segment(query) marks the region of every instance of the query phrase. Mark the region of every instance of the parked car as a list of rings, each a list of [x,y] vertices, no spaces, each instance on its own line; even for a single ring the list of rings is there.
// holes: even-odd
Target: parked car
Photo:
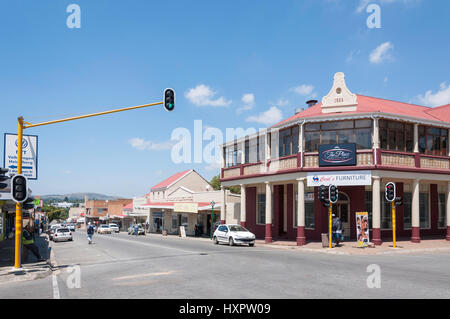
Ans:
[[[49,239],[49,240],[53,240],[53,236],[55,232],[55,230],[61,227],[61,225],[59,224],[55,224],[51,226],[50,227],[48,231]]]
[[[114,232],[119,233],[120,230],[119,229],[118,225],[114,223],[110,223],[109,226],[109,227],[113,233]]]
[[[54,242],[65,241],[73,241],[72,231],[67,227],[61,227],[56,229],[54,234],[53,236],[53,240]]]
[[[250,246],[254,246],[255,240],[255,235],[242,226],[240,225],[226,224],[224,225],[220,225],[213,234],[213,238],[214,244],[227,243],[231,246],[238,244],[247,244]]]
[[[111,234],[112,231],[111,230],[108,224],[101,224],[98,229],[97,232],[100,234]]]
[[[140,225],[138,225],[138,235],[145,235],[145,231],[143,227]],[[128,235],[133,235],[135,233],[134,230],[134,226],[136,225],[131,225],[128,229]]]
[[[67,229],[68,227],[70,231],[74,232],[75,230],[75,225],[71,223],[72,224],[68,224],[67,227]]]

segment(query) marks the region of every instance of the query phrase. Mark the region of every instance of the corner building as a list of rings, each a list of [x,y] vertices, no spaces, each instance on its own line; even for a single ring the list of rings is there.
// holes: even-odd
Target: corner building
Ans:
[[[318,186],[336,184],[339,190],[339,200],[332,210],[343,220],[345,240],[356,240],[356,212],[369,212],[370,240],[377,245],[392,238],[392,220],[390,203],[385,200],[384,187],[389,182],[395,182],[397,195],[402,197],[404,205],[397,207],[396,221],[397,237],[409,238],[417,244],[428,236],[441,237],[450,240],[450,150],[449,146],[450,114],[450,104],[433,108],[354,94],[346,86],[344,73],[335,73],[332,89],[320,102],[308,101],[308,108],[257,134],[230,141],[222,145],[223,158],[221,173],[222,186],[241,186],[241,200],[240,223],[268,243],[276,239],[295,240],[299,246],[309,241],[320,240],[322,233],[328,233],[328,212],[318,199]]]

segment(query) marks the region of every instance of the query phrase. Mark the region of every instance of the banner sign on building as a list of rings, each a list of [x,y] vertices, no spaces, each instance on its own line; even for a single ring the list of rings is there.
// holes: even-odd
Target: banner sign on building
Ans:
[[[356,144],[335,144],[319,145],[318,151],[319,153],[319,167],[340,166],[355,166],[357,157],[356,148]]]
[[[22,174],[30,180],[37,180],[38,149],[38,137],[34,135],[23,135],[22,144]],[[4,167],[9,169],[9,175],[17,174],[17,165],[18,135],[16,134],[4,133]]]
[[[174,203],[174,212],[189,213],[198,213],[198,203]]]
[[[367,247],[369,243],[369,225],[368,212],[356,212],[356,229],[357,243],[357,247]]]
[[[328,186],[332,184],[338,186],[362,186],[371,185],[372,181],[371,178],[371,171],[367,170],[362,171],[351,171],[315,172],[307,173],[307,187],[317,187],[321,185]]]

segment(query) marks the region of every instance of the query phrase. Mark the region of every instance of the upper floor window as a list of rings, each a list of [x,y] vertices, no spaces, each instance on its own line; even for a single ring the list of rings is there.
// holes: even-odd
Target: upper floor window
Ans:
[[[434,127],[419,126],[419,149],[420,153],[431,155],[437,155],[446,156],[448,151],[447,146],[448,134],[448,130]]]
[[[380,145],[381,149],[404,152],[413,152],[414,136],[413,129],[413,125],[395,121],[379,120],[379,129]]]
[[[235,166],[241,164],[241,150],[239,149],[237,144],[233,144],[235,145],[228,146],[225,148],[225,152],[226,166],[228,167]]]
[[[299,128],[298,126],[294,126],[294,127],[282,130],[279,133],[279,157],[287,156],[295,154],[297,154],[299,150],[298,148]]]
[[[350,121],[342,121],[305,124],[305,152],[313,152],[318,151],[318,146],[321,144],[340,144],[355,143],[358,150],[359,149],[372,149],[372,120],[352,120]]]

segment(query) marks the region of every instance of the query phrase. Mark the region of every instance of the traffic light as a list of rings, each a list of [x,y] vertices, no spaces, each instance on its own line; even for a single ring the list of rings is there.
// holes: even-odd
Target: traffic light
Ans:
[[[329,207],[329,204],[327,196],[327,191],[326,186],[322,185],[319,188],[318,194],[319,196],[319,200],[322,202],[324,206]]]
[[[33,209],[35,207],[34,202],[34,197],[29,197],[23,202],[22,207],[22,208],[26,210],[31,209]]]
[[[402,197],[395,197],[395,206],[399,206],[403,205],[403,201]]]
[[[24,202],[27,198],[28,197],[27,188],[27,180],[25,176],[21,175],[16,175],[12,177],[11,184],[11,193],[12,197],[15,202],[20,203]]]
[[[385,197],[387,201],[392,202],[395,200],[396,196],[396,194],[395,183],[391,182],[390,182],[386,184],[385,189]]]
[[[336,203],[338,199],[338,189],[336,185],[330,185],[329,188],[329,201],[332,203]]]
[[[4,189],[4,188],[8,187],[8,183],[3,183],[6,181],[10,178],[10,177],[5,174],[10,170],[6,168],[0,168],[0,189]]]
[[[173,89],[167,88],[164,91],[164,106],[167,111],[173,111],[173,110],[175,106],[175,93]]]

